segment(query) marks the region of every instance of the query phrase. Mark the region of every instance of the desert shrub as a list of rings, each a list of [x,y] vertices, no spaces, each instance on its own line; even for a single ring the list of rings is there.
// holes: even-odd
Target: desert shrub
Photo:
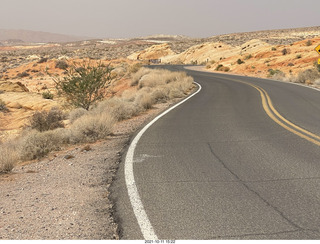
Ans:
[[[296,59],[298,59],[302,58],[302,55],[301,54],[297,54],[296,57]]]
[[[189,63],[192,65],[197,65],[198,63],[198,61],[197,60],[193,61],[193,60]]]
[[[15,76],[18,78],[24,78],[30,76],[27,72],[23,71],[25,72],[19,73]]]
[[[230,68],[228,67],[226,67],[221,64],[219,64],[216,68],[215,70],[217,71],[221,71],[226,72],[230,71]]]
[[[269,69],[268,72],[269,72],[268,77],[271,77],[276,80],[284,80],[285,78],[285,73],[280,70],[276,69],[277,70],[271,69]]]
[[[319,85],[320,85],[320,78],[314,81],[314,84]]]
[[[70,143],[77,143],[94,142],[100,139],[106,139],[108,135],[112,132],[112,128],[116,121],[110,114],[106,113],[99,114],[90,114],[82,116],[82,117],[74,122],[70,128]]]
[[[220,71],[224,66],[221,64],[219,64],[216,68],[215,70],[218,71]]]
[[[75,109],[74,109],[69,113],[68,118],[71,122],[72,123],[83,116],[84,115],[88,113],[88,111],[83,108],[77,108]]]
[[[58,60],[57,62],[56,60],[55,68],[66,70],[69,66],[66,61],[62,60]]]
[[[170,89],[165,87],[160,87],[162,88],[158,88],[153,91],[152,94],[153,99],[158,103],[159,102],[164,102],[168,101],[170,97],[169,96]]]
[[[82,66],[75,64],[71,68],[67,70],[67,75],[62,79],[53,79],[56,83],[56,87],[60,93],[66,97],[70,104],[76,107],[81,107],[87,110],[93,105],[104,98],[105,92],[107,88],[111,81],[111,74],[112,68],[105,66],[101,63],[97,65],[92,65],[89,63],[84,63]]]
[[[319,73],[320,71],[320,63],[319,65],[316,61],[315,63],[314,66],[315,64],[315,68]]]
[[[48,61],[48,58],[42,58],[37,62],[40,63],[44,63]]]
[[[272,47],[271,49],[272,51],[276,51],[277,50],[276,47]]]
[[[240,59],[239,60],[238,58],[237,63],[240,64],[244,63],[245,62]]]
[[[145,92],[146,93],[140,93],[138,97],[135,99],[137,100],[135,100],[138,105],[139,106],[146,110],[149,109],[151,109],[153,104],[155,104],[155,100],[149,93]]]
[[[288,49],[285,48],[281,51],[283,55],[289,54],[288,53]]]
[[[185,78],[181,80],[182,81],[178,83],[179,85],[179,89],[180,89],[185,93],[183,94],[187,94],[188,90],[189,92],[193,85],[193,83],[194,81],[192,77],[188,76],[185,76],[187,77],[183,77]],[[226,72],[230,70],[230,68],[229,67],[225,67],[225,70]]]
[[[139,69],[135,74],[134,72],[131,76],[131,86],[135,86],[138,85],[140,79],[145,75],[151,72],[151,70],[146,68],[143,68]]]
[[[253,58],[252,57],[252,55],[250,54],[246,56],[245,59],[246,60]]]
[[[122,93],[121,98],[124,99],[126,101],[133,102],[135,98],[135,91],[127,90],[126,90]]]
[[[138,63],[131,65],[129,69],[129,72],[135,74],[133,73],[137,73],[142,67],[142,64],[141,63]]]
[[[45,92],[44,93],[43,91],[42,96],[44,99],[48,99],[52,100],[54,97],[54,95],[49,91]]]
[[[36,111],[30,119],[30,126],[31,128],[41,132],[51,130],[58,128],[64,127],[64,125],[62,121],[64,118],[62,111],[57,108],[52,108],[49,112],[45,111],[40,111],[42,112]]]
[[[0,112],[8,112],[8,108],[6,106],[5,102],[0,99]]]
[[[309,40],[306,42],[306,46],[311,46],[312,45],[312,41],[310,40]]]
[[[230,68],[228,67],[224,67],[222,70],[222,71],[227,72],[231,71],[230,70]]]
[[[91,112],[91,113],[96,114],[106,113],[107,112],[117,121],[125,120],[137,115],[141,112],[141,107],[140,107],[132,101],[131,102],[121,98],[120,98],[115,97],[108,100],[99,103]]]
[[[160,85],[164,85],[167,81],[166,77],[165,76],[164,78],[165,74],[162,75],[157,72],[150,72],[150,73],[145,75],[139,80],[138,87],[140,89],[144,87],[154,88],[155,87]]]
[[[53,151],[60,150],[61,146],[65,141],[64,135],[61,132],[65,131],[60,129],[42,132],[36,131],[34,130],[30,132],[25,137],[21,145],[22,146],[21,151],[21,159],[26,160],[31,160],[44,157],[45,156],[50,152]]]
[[[307,69],[306,71],[300,72],[294,81],[300,83],[311,83],[320,78],[320,73],[315,69]]]
[[[182,90],[181,90],[177,88],[172,88],[174,89],[170,89],[169,96],[170,99],[179,98],[183,97],[185,95]]]
[[[1,144],[0,147],[0,174],[2,173],[6,173],[10,172],[18,161],[19,160],[19,156],[17,152],[17,148],[7,144]]]

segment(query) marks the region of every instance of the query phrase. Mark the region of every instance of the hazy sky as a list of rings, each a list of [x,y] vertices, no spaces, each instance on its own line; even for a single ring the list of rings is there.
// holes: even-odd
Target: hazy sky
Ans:
[[[108,38],[136,37],[157,34],[164,34],[185,35],[193,37],[207,37],[220,34],[261,30],[316,26],[320,26],[320,0],[0,0],[0,29],[23,29],[93,37]]]

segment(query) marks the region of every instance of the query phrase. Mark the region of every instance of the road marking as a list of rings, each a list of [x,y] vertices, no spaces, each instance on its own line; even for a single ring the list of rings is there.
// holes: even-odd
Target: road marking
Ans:
[[[320,136],[319,136],[308,131],[294,124],[283,117],[274,107],[271,99],[267,92],[262,88],[256,85],[239,80],[235,79],[223,78],[229,80],[230,80],[248,85],[254,88],[259,91],[262,100],[262,104],[264,109],[268,116],[278,124],[287,130],[302,138],[307,140],[319,146],[320,146]]]
[[[138,191],[134,177],[134,171],[133,167],[134,161],[134,152],[138,142],[143,135],[147,130],[152,125],[158,120],[165,115],[191,98],[200,92],[202,88],[201,85],[196,82],[193,82],[199,86],[197,91],[177,104],[168,109],[159,115],[146,125],[136,136],[131,143],[127,152],[125,160],[125,170],[124,168],[126,186],[127,188],[130,201],[136,218],[140,228],[142,234],[145,240],[159,240],[153,228],[145,210]]]

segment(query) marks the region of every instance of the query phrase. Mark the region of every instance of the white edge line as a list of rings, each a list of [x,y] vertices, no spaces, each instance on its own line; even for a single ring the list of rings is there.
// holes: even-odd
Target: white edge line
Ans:
[[[145,240],[159,240],[154,230],[146,213],[139,195],[137,187],[135,182],[133,168],[134,156],[134,152],[138,142],[142,136],[152,124],[153,124],[162,117],[168,113],[200,92],[202,88],[201,85],[196,82],[194,82],[199,88],[197,91],[177,104],[168,109],[159,115],[146,125],[136,136],[131,143],[127,152],[125,160],[125,166],[124,170],[126,186],[128,191],[129,198],[135,215],[141,231]]]

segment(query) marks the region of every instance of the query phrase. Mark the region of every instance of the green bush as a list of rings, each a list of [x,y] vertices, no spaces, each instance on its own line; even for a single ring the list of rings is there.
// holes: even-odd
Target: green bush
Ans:
[[[245,62],[240,59],[238,59],[237,62],[239,65],[243,63]]]
[[[82,65],[78,65],[74,64],[70,69],[66,70],[67,74],[63,79],[54,79],[57,88],[60,94],[64,95],[66,97],[70,104],[76,107],[81,107],[87,110],[98,101],[103,100],[107,87],[111,81],[111,74],[112,68],[105,66],[101,63],[97,65],[91,65],[90,63],[86,63]]]
[[[42,96],[44,99],[48,99],[52,100],[54,96],[51,92],[47,91],[49,92],[44,92],[43,91]]]

